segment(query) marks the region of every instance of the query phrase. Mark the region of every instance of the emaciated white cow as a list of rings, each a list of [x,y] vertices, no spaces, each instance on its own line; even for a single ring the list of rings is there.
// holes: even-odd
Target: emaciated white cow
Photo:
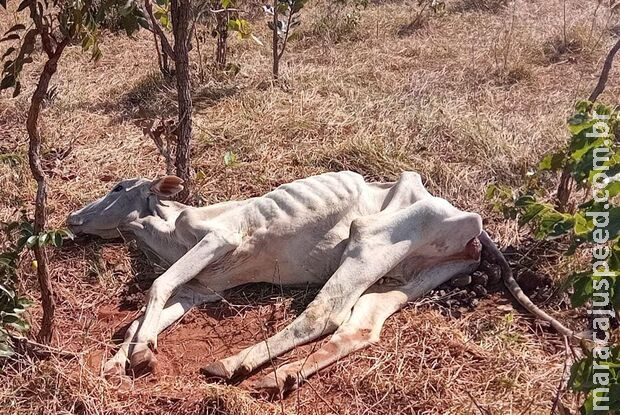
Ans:
[[[481,216],[458,209],[445,200],[428,194],[418,173],[406,172],[394,183],[368,183],[358,174],[349,172],[323,174],[283,185],[261,197],[197,208],[166,200],[182,190],[182,180],[172,175],[155,180],[135,179],[120,182],[108,194],[70,215],[67,222],[74,232],[96,235],[105,238],[133,235],[141,245],[170,266],[151,286],[144,316],[132,323],[118,352],[104,366],[105,375],[124,374],[127,361],[136,374],[152,370],[156,362],[157,335],[196,305],[221,300],[224,290],[251,282],[267,282],[289,285],[313,283],[324,285],[317,296],[291,324],[279,333],[230,357],[210,364],[204,369],[208,374],[227,379],[245,375],[298,346],[333,332],[328,343],[305,359],[282,366],[262,379],[255,387],[276,391],[292,390],[300,385],[307,377],[352,352],[377,341],[384,321],[408,302],[416,299],[456,275],[473,271],[479,264],[482,243],[499,261],[506,284],[522,305],[566,335],[572,332],[536,307],[518,287],[505,260],[483,229]],[[376,284],[385,276],[390,283]]]

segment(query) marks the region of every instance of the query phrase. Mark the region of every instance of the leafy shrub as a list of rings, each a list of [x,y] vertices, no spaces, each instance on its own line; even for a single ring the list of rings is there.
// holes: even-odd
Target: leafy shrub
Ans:
[[[18,295],[17,288],[18,269],[20,260],[25,249],[38,245],[42,247],[50,245],[56,247],[62,246],[64,238],[73,238],[73,234],[67,230],[51,230],[35,236],[32,224],[23,211],[20,220],[1,224],[5,241],[0,247],[0,354],[0,358],[10,356],[14,353],[11,341],[11,332],[22,334],[29,330],[30,326],[25,316],[25,312],[32,303],[26,298]],[[34,260],[31,265],[36,268],[38,264]]]
[[[570,242],[565,256],[572,256],[579,250],[591,249],[591,265],[589,270],[575,273],[568,278],[573,290],[571,301],[573,307],[579,307],[590,301],[598,300],[595,306],[620,311],[620,219],[620,206],[617,201],[620,190],[620,146],[616,138],[620,125],[620,114],[607,106],[583,101],[576,104],[576,113],[567,121],[571,137],[567,146],[557,153],[547,154],[539,164],[537,171],[529,176],[525,188],[515,192],[506,186],[493,185],[488,188],[487,196],[495,201],[495,208],[500,211],[508,218],[517,220],[520,226],[529,226],[537,238],[546,239],[565,238]],[[594,409],[596,385],[593,381],[594,370],[605,366],[609,381],[608,403],[611,411],[620,410],[620,347],[614,346],[608,356],[603,356],[595,350],[605,344],[597,341],[597,347],[591,349],[585,348],[586,356],[574,364],[569,384],[572,389],[586,394],[586,399],[582,407],[582,414],[605,414]],[[555,199],[549,197],[543,179],[560,175],[560,183]],[[611,327],[596,326],[598,339],[611,337]],[[608,232],[607,238],[602,237],[601,230]],[[608,305],[600,298],[608,298]],[[592,249],[595,243],[600,250]]]
[[[33,232],[32,225],[27,221],[23,220],[18,222],[3,223],[3,228],[6,238],[6,242],[2,252],[0,252],[0,357],[6,357],[14,354],[9,335],[10,330],[15,330],[19,332],[24,332],[29,329],[29,325],[24,317],[24,313],[26,309],[30,304],[26,298],[18,296],[16,292],[17,272],[20,254],[27,244],[28,239],[32,237]]]

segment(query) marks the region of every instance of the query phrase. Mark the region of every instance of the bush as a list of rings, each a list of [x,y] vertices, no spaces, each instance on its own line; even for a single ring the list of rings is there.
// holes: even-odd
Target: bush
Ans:
[[[620,309],[620,205],[617,200],[620,193],[620,146],[616,138],[620,125],[620,114],[607,106],[584,101],[576,104],[576,114],[567,121],[571,137],[567,146],[558,152],[549,154],[539,163],[537,170],[527,178],[527,186],[516,191],[505,186],[493,185],[489,187],[487,195],[494,200],[496,209],[504,213],[506,218],[517,220],[520,226],[529,226],[535,237],[542,239],[564,238],[568,243],[564,255],[573,256],[579,251],[590,250],[591,263],[588,269],[569,275],[569,282],[572,287],[571,303],[575,308],[592,301],[592,306],[608,315]],[[612,336],[611,324],[608,316],[606,326],[594,319],[594,333],[598,337],[593,348],[592,343],[582,342],[585,356],[573,365],[569,385],[575,391],[583,393],[587,396],[581,411],[585,414],[605,414],[609,411],[594,411],[596,389],[605,384],[609,391],[603,393],[610,401],[601,403],[609,405],[611,411],[620,410],[620,357],[620,347],[610,344]],[[550,197],[548,190],[542,185],[549,176],[553,177],[559,175],[559,184],[555,197]],[[607,379],[608,384],[593,382],[595,370]]]
[[[32,224],[24,219],[17,222],[3,223],[3,230],[5,234],[6,240],[0,253],[0,357],[6,357],[13,354],[13,350],[10,335],[11,331],[22,333],[29,329],[29,325],[23,314],[31,303],[26,298],[18,296],[16,292],[17,276],[17,270],[21,253],[26,246],[33,233]]]

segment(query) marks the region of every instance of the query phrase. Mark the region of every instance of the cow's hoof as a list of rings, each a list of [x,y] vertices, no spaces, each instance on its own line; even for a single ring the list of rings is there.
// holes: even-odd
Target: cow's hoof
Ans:
[[[157,360],[153,352],[149,348],[145,348],[145,349],[137,351],[133,353],[130,359],[130,369],[133,373],[133,377],[139,377],[151,373],[155,373],[157,364]]]
[[[282,371],[278,372],[276,371],[268,374],[253,384],[252,388],[266,392],[270,395],[279,395],[288,393],[298,388],[299,384],[297,373],[287,373]]]
[[[108,380],[114,379],[125,376],[125,364],[116,360],[108,360],[105,364],[103,370],[103,376]]]
[[[213,377],[222,379],[229,380],[234,376],[234,372],[226,368],[225,364],[221,361],[217,361],[208,365],[201,370],[203,374],[208,377]]]

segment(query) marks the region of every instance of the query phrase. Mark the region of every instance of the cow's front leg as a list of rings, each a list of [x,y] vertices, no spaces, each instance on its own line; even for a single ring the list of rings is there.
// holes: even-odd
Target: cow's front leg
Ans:
[[[134,341],[134,349],[130,356],[130,366],[139,372],[144,369],[148,369],[153,366],[154,356],[153,352],[157,347],[157,336],[160,325],[160,318],[165,305],[176,290],[194,278],[211,264],[218,260],[223,260],[226,254],[236,249],[240,242],[240,236],[236,233],[221,231],[211,231],[163,274],[155,280],[149,292],[147,305],[143,320],[137,329]],[[219,291],[216,287],[212,287],[215,291]]]
[[[168,302],[162,312],[159,322],[157,334],[161,333],[195,306],[210,302],[218,301],[221,297],[217,294],[209,295],[204,295],[196,292],[189,287],[185,285]],[[123,342],[113,357],[104,364],[103,373],[106,378],[124,375],[129,358],[133,353],[134,338],[143,319],[143,316],[132,322],[125,334]],[[151,371],[155,368],[156,362],[154,356],[142,359],[144,367],[133,367],[134,374],[139,375],[140,372]]]

